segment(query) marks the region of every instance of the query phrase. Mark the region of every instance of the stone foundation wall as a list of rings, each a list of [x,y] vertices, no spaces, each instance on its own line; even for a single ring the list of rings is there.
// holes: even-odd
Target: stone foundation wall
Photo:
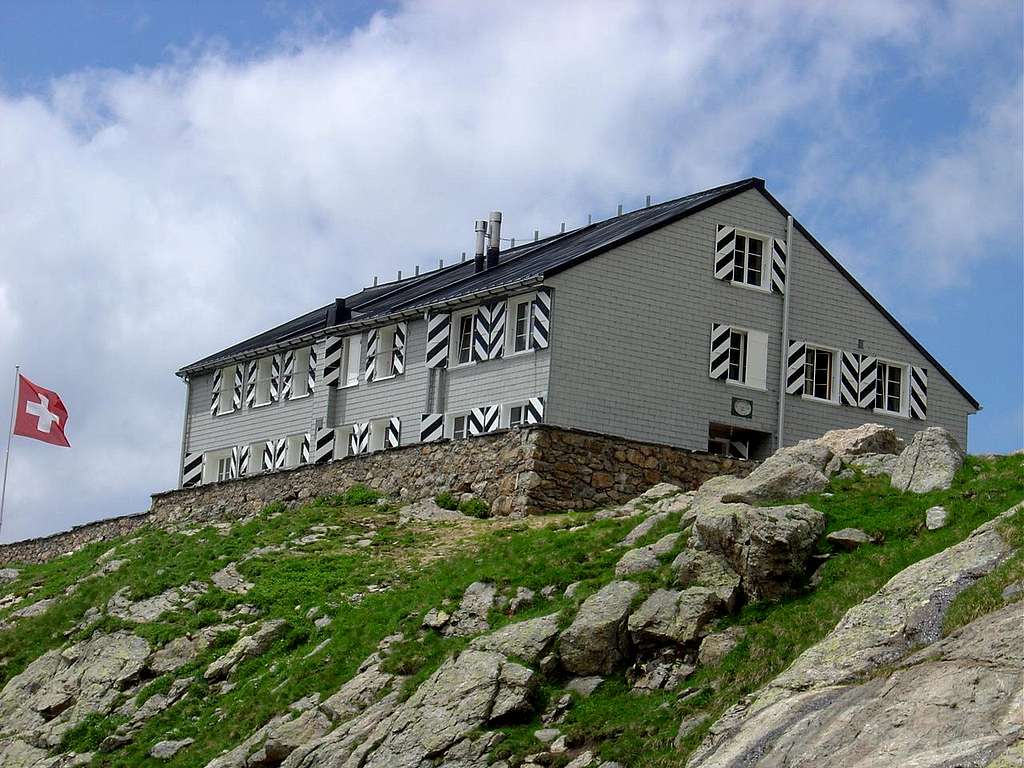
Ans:
[[[494,514],[516,516],[571,509],[588,509],[626,501],[659,482],[670,482],[693,489],[705,480],[719,474],[747,475],[756,463],[543,425],[526,429],[505,430],[467,440],[445,441],[401,448],[333,462],[155,494],[149,512],[87,524],[47,537],[0,546],[0,565],[11,562],[43,562],[91,543],[129,534],[145,524],[163,525],[201,523],[240,518],[257,512],[273,501],[295,502],[340,493],[354,484],[363,484],[406,502],[431,497],[442,491],[470,493],[489,502]]]

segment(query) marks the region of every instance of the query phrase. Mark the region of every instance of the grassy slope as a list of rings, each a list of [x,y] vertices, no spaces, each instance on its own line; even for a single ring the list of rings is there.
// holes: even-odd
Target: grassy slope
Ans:
[[[291,629],[268,653],[243,665],[236,674],[237,688],[218,696],[202,679],[202,669],[236,637],[229,633],[199,659],[173,676],[194,679],[188,697],[148,722],[129,747],[97,756],[93,765],[142,766],[158,763],[145,756],[152,744],[164,738],[194,738],[197,742],[163,766],[201,766],[225,748],[231,748],[292,701],[315,691],[327,696],[341,685],[384,636],[401,629],[412,638],[425,611],[446,601],[457,601],[468,584],[479,579],[513,589],[583,581],[576,602],[609,581],[621,551],[613,546],[636,521],[601,521],[576,531],[566,530],[589,515],[558,516],[525,522],[471,521],[454,525],[398,527],[396,515],[351,505],[352,496],[273,516],[269,513],[225,533],[210,526],[190,536],[148,529],[117,545],[117,557],[131,561],[115,574],[87,581],[41,617],[20,621],[16,629],[0,632],[0,685],[45,650],[61,646],[89,607],[103,604],[121,586],[131,586],[134,598],[152,595],[194,579],[202,580],[255,547],[281,543],[318,525],[338,527],[301,552],[276,553],[244,563],[239,570],[257,585],[243,598],[211,589],[192,610],[165,616],[158,623],[131,627],[156,645],[195,629],[222,621],[220,613],[241,602],[256,605],[264,618],[287,618]],[[826,514],[830,530],[854,525],[881,537],[885,542],[835,557],[828,564],[818,590],[774,605],[750,607],[729,621],[748,627],[747,640],[717,668],[699,671],[688,684],[704,692],[682,703],[676,694],[632,695],[620,681],[608,680],[591,698],[579,701],[561,727],[575,743],[598,743],[601,755],[633,767],[681,766],[704,732],[693,733],[680,753],[671,744],[681,717],[700,709],[715,715],[777,674],[798,654],[829,631],[843,613],[907,565],[947,547],[1024,496],[1021,458],[970,459],[951,491],[918,496],[893,492],[885,479],[836,480],[829,492],[806,500]],[[111,543],[92,546],[53,563],[25,567],[18,581],[0,587],[0,594],[36,587],[34,599],[57,595],[95,569],[95,560]],[[402,643],[390,661],[392,667],[420,681],[465,642],[431,635]],[[950,613],[964,620],[1001,602],[1002,587],[1021,576],[1018,566],[966,593]],[[93,749],[118,723],[111,718],[89,721],[69,736],[68,748]],[[536,720],[507,728],[501,753],[536,752]],[[950,526],[940,531],[923,531],[924,510],[940,502],[952,511]],[[541,600],[519,618],[559,611],[568,622],[573,605],[559,593],[552,601]],[[305,614],[316,606],[335,619],[330,627],[318,630]],[[147,694],[168,688],[172,675],[150,681]],[[665,571],[644,578],[648,588],[669,582]],[[672,529],[672,519],[644,538],[643,544]],[[374,535],[371,548],[355,548],[353,539]],[[541,701],[560,689],[549,683],[541,688]],[[367,593],[370,584],[389,585],[387,591]],[[492,617],[495,627],[510,619],[497,614]],[[326,639],[326,646],[310,658],[304,658]],[[114,629],[119,623],[106,619],[103,628]]]

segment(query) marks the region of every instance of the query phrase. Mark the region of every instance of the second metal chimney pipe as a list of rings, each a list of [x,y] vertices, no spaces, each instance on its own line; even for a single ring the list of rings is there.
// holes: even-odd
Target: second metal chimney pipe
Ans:
[[[487,250],[486,267],[489,269],[498,265],[499,261],[501,223],[502,219],[502,214],[498,210],[490,213],[490,221],[488,230],[489,238],[489,244]]]
[[[475,225],[475,239],[474,270],[476,273],[483,271],[485,264],[485,242],[487,231],[487,222],[484,220],[476,220]]]

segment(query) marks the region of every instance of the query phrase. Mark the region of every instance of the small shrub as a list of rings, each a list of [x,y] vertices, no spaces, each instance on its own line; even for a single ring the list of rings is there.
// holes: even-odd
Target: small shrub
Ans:
[[[357,506],[370,505],[375,503],[382,497],[379,492],[360,484],[357,484],[347,489],[343,496],[346,506]]]
[[[458,503],[458,510],[464,514],[482,519],[490,518],[490,511],[489,504],[481,499],[477,498],[472,498]]]
[[[439,494],[435,497],[435,503],[440,507],[447,510],[457,510],[459,507],[459,500],[451,492],[446,491]]]
[[[286,506],[282,501],[278,500],[270,503],[263,509],[262,514],[267,516],[286,512]]]

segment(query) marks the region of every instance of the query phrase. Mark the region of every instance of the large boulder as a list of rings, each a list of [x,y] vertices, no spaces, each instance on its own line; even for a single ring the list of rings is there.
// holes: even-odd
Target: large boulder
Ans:
[[[858,469],[866,476],[871,477],[883,475],[892,475],[893,472],[899,459],[898,455],[886,454],[863,454],[851,458],[849,464]]]
[[[702,586],[711,589],[729,612],[736,608],[740,594],[741,578],[725,561],[721,556],[703,550],[685,549],[674,560],[671,567],[675,574],[675,584],[681,588],[693,586]]]
[[[639,586],[629,581],[613,581],[583,602],[573,622],[560,636],[558,646],[563,666],[571,673],[578,675],[602,675],[609,674],[627,659],[630,647],[626,624],[632,602],[640,590]]]
[[[668,644],[686,645],[706,635],[705,629],[726,608],[713,590],[703,587],[691,587],[682,591],[659,589],[649,596],[629,618],[628,628],[635,644],[639,647],[656,647]]]
[[[532,664],[536,663],[550,648],[558,632],[558,613],[510,624],[490,634],[479,637],[471,642],[470,647],[479,650],[493,651]]]
[[[616,565],[615,572],[616,577],[622,577],[642,572],[656,570],[661,564],[659,558],[668,554],[673,550],[682,536],[680,532],[667,534],[655,542],[646,546],[627,551]]]
[[[950,488],[956,473],[963,464],[964,457],[963,450],[948,431],[940,427],[931,427],[917,433],[911,442],[900,455],[893,467],[891,477],[892,486],[899,490],[921,493]]]
[[[816,441],[830,449],[834,455],[843,459],[868,454],[898,454],[904,449],[904,442],[891,427],[868,423],[859,427],[848,429],[840,429],[828,431]]]
[[[710,503],[703,506],[698,510],[688,548],[706,551],[721,557],[730,568],[741,577],[743,593],[751,600],[778,598],[787,593],[804,575],[807,563],[825,527],[825,518],[821,513],[805,504],[770,507],[755,507],[745,504]]]
[[[721,500],[727,502],[756,503],[766,501],[783,500],[821,491],[829,484],[825,469],[834,454],[828,446],[814,441],[802,441],[796,445],[778,450],[745,478],[731,482],[721,495]]]

